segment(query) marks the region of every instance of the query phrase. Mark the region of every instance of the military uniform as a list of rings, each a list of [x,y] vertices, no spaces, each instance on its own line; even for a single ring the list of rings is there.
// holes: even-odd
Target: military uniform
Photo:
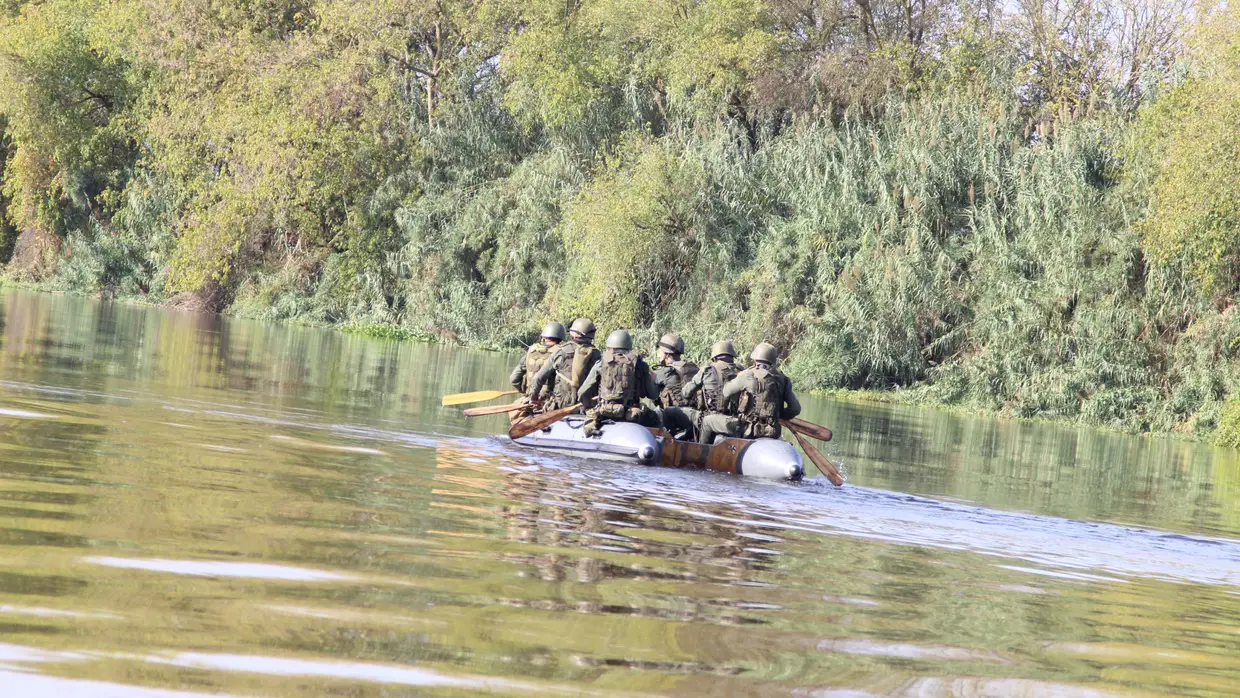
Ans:
[[[544,327],[541,334],[541,341],[530,346],[525,354],[510,374],[510,383],[519,391],[527,394],[522,398],[513,404],[528,404],[535,400],[543,399],[538,391],[530,391],[534,378],[549,360],[565,337],[565,329],[561,323],[552,321]],[[510,422],[515,423],[532,413],[532,408],[509,412]]]
[[[793,418],[801,413],[801,406],[792,388],[791,381],[775,367],[773,361],[778,352],[769,345],[763,344],[754,350],[755,364],[727,383],[721,391],[724,405],[736,400],[737,409],[736,416],[721,413],[709,415],[702,419],[699,440],[703,443],[713,443],[716,434],[753,438],[778,438],[782,433],[780,420]],[[764,360],[769,355],[770,361]]]
[[[643,359],[631,350],[631,338],[626,331],[618,330],[608,337],[608,348],[594,365],[580,387],[578,397],[582,403],[591,406],[587,413],[588,432],[593,432],[606,420],[621,422],[635,422],[651,428],[661,428],[660,414],[643,406],[642,398],[653,400],[658,399],[659,391],[649,367]]]
[[[683,389],[699,372],[698,366],[689,360],[681,359],[662,365],[655,369],[654,380],[660,391],[658,401],[661,407],[690,407],[694,404],[683,395]]]
[[[527,394],[532,398],[546,388],[551,395],[551,409],[560,409],[578,403],[578,390],[601,357],[600,351],[585,340],[574,339],[565,344],[559,346],[534,377]]]
[[[558,345],[549,346],[540,342],[529,347],[526,353],[513,369],[509,379],[514,388],[524,393],[528,393],[534,377],[549,360],[553,353],[558,349]]]
[[[743,369],[728,357],[719,357],[714,360],[685,384],[682,390],[682,398],[686,404],[692,405],[704,415],[720,413],[735,416],[736,412],[736,403],[723,400],[723,387],[740,373]]]

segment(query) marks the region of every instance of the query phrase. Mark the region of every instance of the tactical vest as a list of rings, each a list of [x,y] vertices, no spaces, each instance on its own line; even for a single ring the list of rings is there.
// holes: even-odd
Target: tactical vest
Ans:
[[[598,398],[600,403],[608,403],[625,406],[639,405],[636,388],[638,356],[633,352],[608,349],[601,357]]]
[[[745,436],[752,438],[777,436],[779,432],[779,423],[785,389],[783,375],[774,369],[755,366],[746,372],[744,388],[739,405],[740,418],[745,425]]]
[[[575,347],[573,351],[570,376],[575,391],[584,381],[590,370],[599,359],[600,354],[597,348],[591,345],[578,344],[574,342]]]
[[[681,407],[688,406],[689,402],[683,398],[682,390],[683,386],[689,383],[698,372],[698,365],[686,360],[679,360],[669,365],[679,378],[679,382],[674,384],[667,384],[661,387],[660,396],[660,402],[665,407]]]
[[[595,347],[574,342],[568,342],[554,356],[556,375],[554,394],[557,406],[565,407],[576,403],[578,390],[589,370],[600,354]]]
[[[555,348],[540,343],[535,345],[531,345],[528,350],[525,359],[525,372],[521,389],[524,392],[528,393],[530,387],[536,375],[550,358]]]
[[[741,370],[733,362],[713,361],[705,370],[709,372],[702,382],[701,388],[698,393],[698,408],[707,412],[734,415],[736,411],[734,407],[725,403],[722,393],[724,386],[738,375]],[[711,376],[715,377],[713,381],[709,381]]]

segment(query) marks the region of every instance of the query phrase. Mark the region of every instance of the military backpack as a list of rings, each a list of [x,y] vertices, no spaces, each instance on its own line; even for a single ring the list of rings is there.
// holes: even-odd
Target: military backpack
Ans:
[[[600,403],[608,403],[629,406],[639,402],[636,389],[638,356],[630,351],[619,351],[608,349],[601,357],[598,398]]]
[[[529,347],[525,359],[525,374],[523,378],[522,392],[528,392],[536,375],[550,358],[555,347],[539,343]]]
[[[785,389],[784,378],[776,369],[756,366],[747,372],[744,388],[739,404],[739,412],[741,420],[745,425],[745,436],[749,438],[774,437],[780,433],[779,422]]]
[[[684,407],[689,405],[688,401],[683,398],[682,391],[683,386],[689,383],[699,371],[698,366],[691,361],[681,360],[673,362],[670,366],[680,380],[674,384],[668,383],[662,386],[660,393],[660,401],[663,407]]]
[[[698,393],[698,409],[714,414],[719,413],[731,416],[736,412],[734,405],[727,405],[723,398],[723,388],[740,373],[739,367],[731,361],[721,361],[715,360],[706,369],[708,373],[702,382],[701,389]]]

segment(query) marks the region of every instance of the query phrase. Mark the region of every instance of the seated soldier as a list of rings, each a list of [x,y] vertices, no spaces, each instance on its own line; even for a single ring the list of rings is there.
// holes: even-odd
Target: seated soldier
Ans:
[[[517,402],[531,403],[530,389],[534,378],[566,336],[565,328],[560,322],[554,321],[546,324],[541,333],[541,341],[530,346],[525,354],[510,374],[510,383],[516,389],[528,395]],[[509,413],[512,424],[531,414],[532,408]],[[536,395],[541,401],[541,394]]]
[[[685,347],[683,339],[677,333],[667,333],[660,339],[656,352],[659,364],[654,373],[655,382],[660,390],[658,402],[661,407],[685,407],[691,404],[682,396],[682,389],[698,372],[698,366],[691,361],[682,358]]]
[[[577,318],[569,329],[571,340],[559,346],[535,377],[528,391],[528,396],[532,401],[545,390],[551,394],[550,403],[545,409],[561,409],[578,403],[578,390],[593,367],[601,357],[600,352],[593,344],[595,329],[594,323],[588,318]]]
[[[791,381],[775,367],[779,350],[765,342],[758,345],[751,354],[752,366],[742,372],[724,386],[722,396],[724,403],[738,397],[736,417],[726,414],[712,414],[703,418],[699,440],[703,443],[713,443],[716,435],[737,436],[745,438],[778,438],[782,432],[780,420],[793,418],[801,412],[801,406],[792,389]]]
[[[578,396],[582,404],[590,407],[587,411],[586,435],[594,435],[605,421],[622,422],[635,422],[651,428],[661,428],[661,420],[658,413],[646,407],[642,402],[643,398],[656,400],[659,392],[649,367],[641,357],[632,350],[633,344],[631,333],[621,328],[608,335],[605,351],[582,383]]]
[[[693,410],[687,409],[692,403],[683,396],[683,387],[699,373],[697,365],[683,357],[685,346],[683,339],[677,333],[666,333],[659,341],[656,353],[660,365],[654,370],[654,381],[660,391],[658,401],[662,411],[663,422],[674,438],[694,439],[697,419]]]

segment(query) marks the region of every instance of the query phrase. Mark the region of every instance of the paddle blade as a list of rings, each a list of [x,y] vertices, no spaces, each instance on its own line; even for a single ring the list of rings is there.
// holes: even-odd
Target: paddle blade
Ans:
[[[572,414],[580,408],[580,403],[564,408],[533,416],[513,425],[509,432],[510,439],[516,440],[549,426]]]
[[[788,429],[825,442],[830,441],[833,435],[832,431],[825,427],[797,418],[783,420]]]
[[[505,391],[489,390],[447,395],[443,396],[441,403],[444,406],[453,406],[478,402],[486,401],[505,396],[519,394],[519,391],[513,390]]]
[[[513,404],[488,406],[464,409],[463,414],[468,417],[491,415],[500,414],[522,410],[529,406],[527,403],[522,402]]]
[[[802,449],[823,475],[834,485],[838,487],[843,485],[845,480],[836,468],[832,465],[827,457],[809,444],[800,434],[793,430],[788,420],[783,420],[784,425],[792,431]]]

